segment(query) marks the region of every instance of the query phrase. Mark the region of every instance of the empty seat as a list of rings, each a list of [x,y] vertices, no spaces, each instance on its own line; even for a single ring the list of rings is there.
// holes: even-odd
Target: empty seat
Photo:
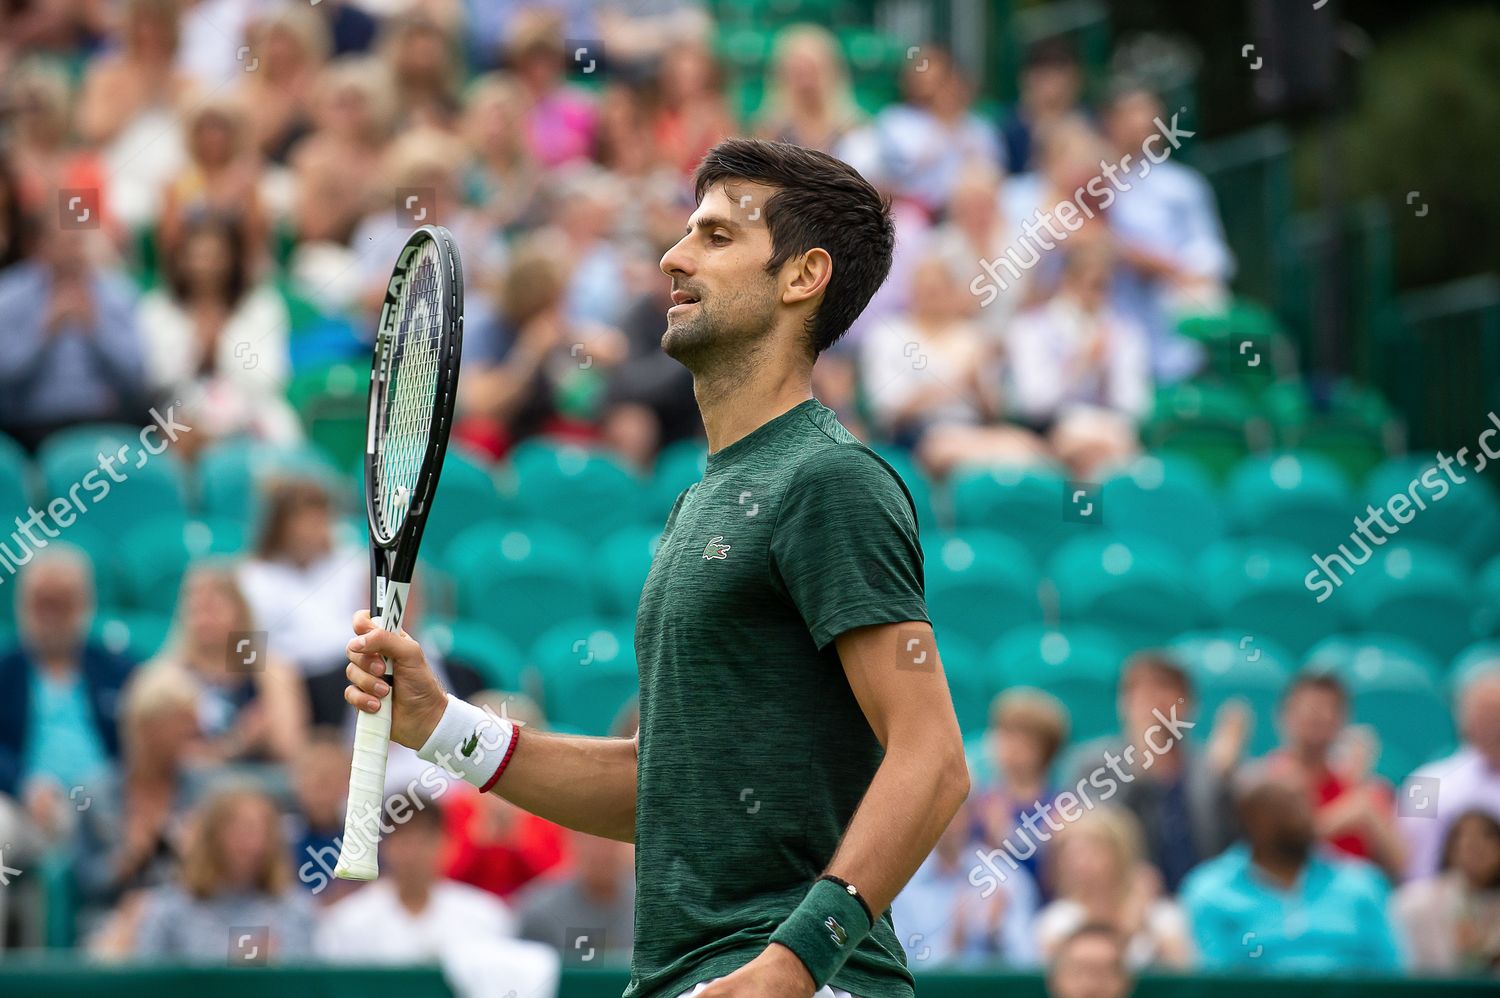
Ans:
[[[456,588],[458,616],[490,625],[522,648],[529,647],[542,632],[557,622],[595,611],[595,593],[585,566],[590,564],[584,545],[572,533],[552,523],[533,523],[509,525],[483,523],[465,531],[452,541],[442,561]]]
[[[934,626],[943,634],[955,634],[983,648],[1014,627],[1043,620],[1038,594],[1039,572],[1029,552],[1018,541],[993,531],[971,530],[928,538],[924,561],[927,603]]]
[[[1343,473],[1329,461],[1314,455],[1285,453],[1249,458],[1234,469],[1227,486],[1228,511],[1232,528],[1241,535],[1258,535],[1283,539],[1311,553],[1332,553],[1341,542],[1347,544],[1355,515],[1362,511],[1355,502]]]
[[[1120,473],[1106,480],[1101,487],[1101,522],[1110,531],[1126,539],[1144,537],[1170,544],[1186,557],[1193,557],[1222,536],[1224,529],[1221,507],[1211,481],[1198,465],[1187,460],[1146,456],[1134,462]]]
[[[1078,742],[1113,732],[1118,728],[1116,705],[1118,675],[1127,651],[1114,635],[1103,629],[1082,625],[1058,629],[1035,625],[1016,629],[998,641],[989,653],[995,687],[1034,686],[1055,695],[1069,709],[1072,741]]]
[[[1164,545],[1141,538],[1128,542],[1102,533],[1069,541],[1048,563],[1047,575],[1056,590],[1059,619],[1066,626],[1082,624],[1104,628],[1115,634],[1129,650],[1160,643],[1177,634],[1198,627],[1203,618],[1202,594],[1190,581],[1185,564],[1176,552]]]
[[[588,735],[606,735],[617,714],[639,691],[631,622],[612,618],[578,617],[559,624],[545,631],[534,644],[530,660],[540,683],[541,695],[547,717]]]

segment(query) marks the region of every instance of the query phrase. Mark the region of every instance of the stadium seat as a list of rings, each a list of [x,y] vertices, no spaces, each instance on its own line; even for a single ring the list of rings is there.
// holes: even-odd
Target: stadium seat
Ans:
[[[1340,543],[1348,543],[1353,517],[1360,512],[1342,472],[1334,464],[1314,455],[1285,453],[1248,458],[1234,469],[1227,485],[1227,506],[1233,531],[1283,539],[1311,554],[1327,554],[1336,551]]]
[[[422,627],[421,632],[424,642],[430,642],[445,663],[458,663],[475,670],[490,690],[521,691],[525,657],[519,646],[490,626],[476,621],[459,619],[451,621],[435,622]]]
[[[633,639],[633,622],[613,618],[578,617],[551,627],[534,642],[531,661],[540,682],[541,698],[547,718],[590,735],[606,735],[619,712],[639,690]]]
[[[120,556],[115,563],[115,571],[119,579],[121,606],[131,610],[170,616],[176,611],[182,578],[190,564],[197,559],[215,555],[229,556],[243,552],[246,540],[246,530],[234,520],[181,520],[170,518],[149,520],[128,529],[120,538]]]
[[[196,462],[196,510],[203,518],[228,519],[254,526],[258,517],[260,500],[266,483],[278,475],[307,475],[322,481],[336,493],[342,490],[343,475],[330,463],[327,455],[312,446],[276,445],[237,439],[217,443],[204,450]]]
[[[353,468],[366,450],[370,369],[368,360],[336,363],[296,374],[287,388],[287,397],[299,416],[310,441],[322,450],[336,467],[342,469]]]
[[[1428,542],[1445,548],[1464,558],[1475,569],[1500,551],[1500,498],[1489,480],[1455,464],[1451,470],[1462,482],[1455,482],[1434,461],[1418,458],[1401,458],[1387,461],[1373,471],[1366,483],[1363,496],[1365,502],[1381,510],[1397,495],[1405,495],[1409,507],[1402,511],[1409,521],[1401,524],[1390,512],[1382,513],[1383,520],[1399,529],[1399,539]]]
[[[1476,578],[1476,600],[1479,606],[1477,613],[1476,625],[1482,635],[1500,637],[1500,555],[1486,563]]]
[[[30,462],[24,450],[8,436],[0,433],[0,514],[12,510],[23,515],[30,502],[31,493],[30,476]],[[5,522],[11,522],[8,515]]]
[[[186,510],[182,468],[176,455],[168,451],[152,455],[142,448],[139,428],[106,426],[73,429],[46,441],[38,454],[46,500],[63,498],[73,502],[78,524],[87,520],[91,528],[114,537],[127,528],[146,519],[171,516],[184,519]],[[124,447],[124,458],[102,469],[102,458],[119,456]]]
[[[685,489],[701,480],[705,471],[707,451],[704,441],[693,439],[677,441],[663,449],[658,456],[648,488],[647,510],[642,515],[653,519],[658,529],[663,526],[677,498]]]
[[[1065,626],[1084,624],[1110,629],[1129,650],[1160,643],[1181,632],[1198,627],[1203,617],[1202,595],[1191,583],[1184,561],[1171,548],[1143,538],[1128,542],[1103,533],[1072,540],[1049,561],[1046,574],[1056,589],[1060,623]]]
[[[943,635],[953,634],[984,648],[1014,627],[1043,621],[1038,592],[1040,578],[1034,559],[1020,542],[995,531],[973,530],[930,537],[925,545],[925,573],[927,605],[935,628]]]
[[[522,517],[559,523],[591,543],[601,541],[618,528],[641,521],[647,500],[646,488],[630,470],[609,454],[572,445],[559,445],[533,438],[517,446],[499,472],[501,494]]]
[[[1231,469],[1249,453],[1251,426],[1257,421],[1256,409],[1248,396],[1238,388],[1205,382],[1187,382],[1158,390],[1152,413],[1142,427],[1142,438],[1153,453],[1182,455],[1195,461],[1216,481],[1223,481]]]
[[[1113,634],[1104,629],[1081,625],[1059,629],[1033,625],[1016,629],[996,642],[989,655],[993,682],[998,690],[1019,686],[1033,686],[1055,695],[1069,709],[1071,728],[1070,740],[1076,743],[1113,732],[1118,728],[1116,706],[1118,674],[1127,651]]]
[[[1168,646],[1192,677],[1197,695],[1196,716],[1206,733],[1220,708],[1231,699],[1243,700],[1252,712],[1253,720],[1248,751],[1259,756],[1277,745],[1276,713],[1280,697],[1296,667],[1296,660],[1292,653],[1267,639],[1231,632],[1188,632],[1172,640]]]
[[[662,531],[651,526],[630,526],[621,529],[609,537],[600,548],[599,570],[594,577],[599,588],[598,603],[604,612],[623,618],[634,619],[640,598]]]
[[[988,706],[998,687],[986,665],[981,648],[958,634],[945,632],[938,635],[938,647],[943,668],[961,731],[966,738],[983,732],[988,720]]]
[[[1304,657],[1304,669],[1321,672],[1332,670],[1341,677],[1353,674],[1360,676],[1378,675],[1388,666],[1403,674],[1416,668],[1435,681],[1442,676],[1442,663],[1423,648],[1406,638],[1379,632],[1351,632],[1332,635],[1317,643]]]
[[[445,551],[454,538],[467,529],[477,524],[501,519],[503,514],[502,501],[490,471],[480,459],[456,447],[450,447],[445,458],[436,493],[433,499],[425,528],[422,542],[425,549],[431,551]]]
[[[1170,544],[1184,557],[1193,557],[1221,537],[1224,528],[1221,507],[1209,478],[1196,463],[1179,458],[1147,456],[1135,461],[1127,468],[1102,483],[1101,490],[1101,524],[1113,533],[1125,539],[1144,537]]]
[[[152,612],[121,611],[97,614],[91,625],[91,636],[112,652],[139,663],[149,661],[164,648],[171,631],[173,621],[171,616]]]
[[[1304,582],[1313,565],[1307,553],[1281,539],[1257,537],[1227,539],[1205,549],[1196,561],[1197,577],[1201,580],[1210,618],[1220,627],[1257,640],[1266,639],[1278,643],[1298,658],[1325,636],[1346,629],[1346,603],[1331,597],[1320,605]]]
[[[1067,486],[1063,477],[1053,469],[994,467],[959,467],[950,478],[955,529],[960,531],[972,528],[1000,531],[1021,541],[1040,564],[1065,541],[1094,529],[1092,525],[1066,519]]]
[[[1459,653],[1448,666],[1447,685],[1450,693],[1456,695],[1473,678],[1481,672],[1500,668],[1500,641],[1490,640],[1471,645]]]
[[[490,625],[520,647],[527,649],[544,630],[560,621],[595,612],[594,588],[588,580],[595,568],[583,544],[570,531],[550,522],[508,525],[484,523],[462,532],[451,542],[441,562],[457,588],[457,616]]]
[[[1469,583],[1467,569],[1458,556],[1445,549],[1417,541],[1408,542],[1402,534],[1374,551],[1368,563],[1357,570],[1333,598],[1347,603],[1352,624],[1356,630],[1380,631],[1409,639],[1445,663],[1476,638],[1473,591]]]

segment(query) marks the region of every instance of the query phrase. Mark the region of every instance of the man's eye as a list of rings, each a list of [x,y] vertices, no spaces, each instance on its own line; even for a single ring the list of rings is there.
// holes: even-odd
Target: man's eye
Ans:
[[[724,233],[717,232],[710,235],[710,241],[716,245],[725,245],[731,241],[728,235]]]

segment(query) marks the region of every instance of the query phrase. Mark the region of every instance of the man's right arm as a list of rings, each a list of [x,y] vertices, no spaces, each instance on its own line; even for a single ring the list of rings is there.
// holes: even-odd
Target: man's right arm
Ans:
[[[573,736],[527,729],[517,732],[515,750],[491,792],[544,819],[581,832],[624,841],[634,842],[637,750],[635,739]],[[355,637],[348,645],[346,703],[373,714],[391,690],[384,680],[386,669],[382,656],[393,663],[396,694],[392,709],[392,741],[419,750],[433,733],[448,706],[447,696],[427,663],[418,643],[405,633],[393,633],[376,627],[365,610],[354,618]]]

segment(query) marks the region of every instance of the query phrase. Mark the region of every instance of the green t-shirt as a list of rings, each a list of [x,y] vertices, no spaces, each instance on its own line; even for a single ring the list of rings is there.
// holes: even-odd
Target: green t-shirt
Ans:
[[[642,593],[636,628],[641,718],[636,815],[636,925],[629,998],[676,998],[699,982],[728,974],[754,958],[823,872],[884,754],[847,682],[834,642],[844,632],[866,625],[926,620],[922,560],[912,499],[896,473],[838,422],[832,410],[810,398],[709,457],[705,477],[678,497]],[[914,990],[888,910],[830,983],[862,998],[906,998]]]

